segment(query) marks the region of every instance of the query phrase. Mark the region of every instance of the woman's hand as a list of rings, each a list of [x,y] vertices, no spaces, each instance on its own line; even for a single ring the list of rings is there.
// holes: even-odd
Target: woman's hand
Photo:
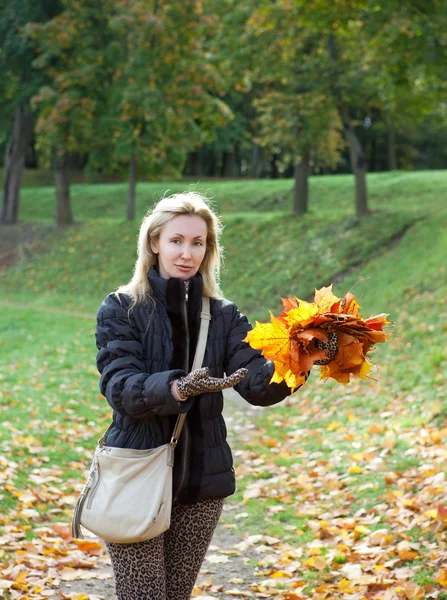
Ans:
[[[180,401],[207,392],[214,392],[233,387],[241,381],[248,371],[244,368],[239,369],[229,376],[222,378],[218,378],[210,377],[208,368],[204,367],[196,370],[181,378],[174,381],[171,387],[171,391],[175,398]]]

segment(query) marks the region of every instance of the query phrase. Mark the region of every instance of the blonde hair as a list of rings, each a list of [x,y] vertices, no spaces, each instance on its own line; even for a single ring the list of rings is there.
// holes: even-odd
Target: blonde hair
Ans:
[[[137,258],[132,279],[125,285],[119,287],[115,293],[118,297],[121,293],[129,296],[132,301],[131,308],[151,298],[151,290],[148,278],[148,272],[151,267],[158,264],[158,256],[151,250],[151,242],[157,242],[164,225],[173,218],[179,215],[193,215],[201,217],[207,225],[207,235],[205,255],[199,269],[203,279],[203,292],[205,296],[218,298],[223,297],[219,285],[219,279],[222,256],[222,251],[219,241],[220,235],[223,228],[219,219],[210,207],[208,199],[200,193],[191,191],[172,195],[162,199],[147,213],[142,222],[139,233]]]

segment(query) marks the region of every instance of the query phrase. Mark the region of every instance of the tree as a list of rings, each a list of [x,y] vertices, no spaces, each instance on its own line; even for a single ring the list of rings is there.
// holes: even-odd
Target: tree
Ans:
[[[188,0],[164,2],[120,0],[111,18],[110,26],[121,43],[121,58],[118,63],[112,87],[107,117],[112,133],[114,155],[117,162],[127,162],[130,166],[127,218],[132,219],[135,214],[135,185],[138,167],[153,176],[168,175],[172,177],[179,176],[184,165],[188,152],[212,139],[213,131],[230,117],[231,112],[221,98],[224,92],[223,81],[214,65],[207,43],[218,25],[214,13],[205,10],[200,1]]]
[[[368,208],[366,174],[367,167],[363,148],[354,128],[348,99],[348,95],[352,88],[347,93],[343,88],[343,74],[347,72],[352,73],[346,67],[346,61],[341,60],[337,40],[334,32],[330,32],[327,38],[329,65],[329,79],[333,100],[342,123],[345,138],[348,144],[351,166],[355,179],[355,198],[356,216],[360,218],[366,216],[369,212]]]
[[[383,132],[388,134],[389,163],[393,168],[397,165],[396,139],[413,129],[417,120],[440,119],[445,123],[445,79],[447,14],[438,0],[401,2],[394,0],[385,4],[370,0],[336,0],[332,2],[317,0],[310,3],[303,0],[243,0],[219,0],[214,8],[218,12],[223,25],[214,38],[213,48],[234,90],[244,91],[256,105],[257,115],[252,117],[249,130],[255,143],[259,142],[275,156],[275,163],[289,164],[296,157],[295,174],[300,174],[302,185],[297,181],[298,196],[303,199],[301,210],[305,209],[305,179],[308,169],[301,168],[307,160],[318,169],[334,168],[334,155],[347,145],[356,188],[356,212],[360,217],[368,213],[366,174],[368,148],[373,156],[377,139],[387,145]],[[343,132],[345,143],[341,142],[339,132]]]
[[[333,99],[329,76],[323,72],[321,61],[328,63],[327,50],[323,43],[322,24],[317,21],[313,24],[306,16],[307,7],[305,1],[271,2],[265,0],[244,2],[242,6],[232,0],[226,0],[228,16],[226,21],[225,38],[232,40],[236,49],[238,76],[248,89],[254,90],[258,129],[255,136],[263,146],[294,164],[295,185],[293,210],[296,215],[306,213],[308,205],[308,184],[309,164],[311,160],[321,166],[334,165],[343,144],[339,133],[343,122]],[[231,31],[236,22],[239,29],[236,33]],[[310,15],[316,17],[315,11]]]
[[[126,164],[129,170],[129,188],[126,218],[132,220],[135,216],[136,178],[139,171],[154,176],[168,175],[172,177],[180,174],[188,150],[209,139],[212,130],[228,116],[228,108],[220,99],[221,81],[206,53],[206,34],[217,24],[213,16],[205,13],[200,2],[196,0],[161,2],[157,0],[123,0],[98,3],[91,0],[63,0],[65,10],[47,27],[33,26],[31,33],[39,41],[42,52],[37,64],[52,76],[52,84],[41,91],[36,100],[40,107],[38,131],[49,147],[62,148],[66,151],[83,150],[89,153],[89,167],[107,170],[120,169]]]
[[[0,223],[14,224],[18,221],[21,179],[25,160],[25,156],[33,129],[34,116],[30,104],[30,99],[44,82],[43,74],[30,66],[37,54],[35,44],[23,35],[23,28],[26,23],[33,21],[44,23],[51,19],[60,9],[59,0],[45,0],[36,3],[31,0],[18,0],[12,4],[4,3],[0,9],[0,115],[0,133],[6,141],[6,147],[4,163],[3,196]]]
[[[447,122],[447,111],[444,100],[447,89],[445,66],[447,62],[447,41],[445,35],[447,24],[447,14],[440,2],[432,1],[422,3],[410,0],[404,3],[393,1],[382,4],[371,5],[370,10],[374,9],[374,19],[369,19],[367,24],[369,44],[368,51],[368,62],[375,67],[373,71],[376,75],[377,98],[374,105],[380,110],[388,130],[389,169],[393,170],[399,165],[396,149],[396,135],[404,135],[409,131],[414,131],[416,124],[435,118],[438,123]]]
[[[72,153],[93,151],[105,147],[105,134],[97,126],[101,115],[105,112],[108,101],[108,94],[114,71],[110,64],[114,57],[107,55],[108,45],[108,21],[112,6],[109,2],[96,3],[91,0],[62,0],[62,12],[45,25],[33,22],[26,26],[25,31],[29,39],[33,40],[40,51],[32,66],[46,75],[48,81],[33,98],[33,105],[38,112],[36,131],[38,148],[41,155],[52,168],[54,173],[56,204],[56,221],[58,225],[67,225],[73,222],[70,197],[70,157]]]
[[[190,153],[183,174],[198,176],[238,177],[247,173],[252,159],[251,155],[253,143],[253,132],[252,123],[254,116],[254,110],[252,96],[239,90],[231,90],[222,99],[229,108],[229,116],[224,123],[214,129],[211,141],[203,145],[199,150]]]
[[[262,88],[255,104],[259,110],[260,138],[265,145],[275,146],[281,153],[295,156],[295,212],[302,213],[307,209],[307,164],[311,155],[316,153],[314,146],[322,148],[321,140],[332,140],[331,150],[342,147],[339,141],[334,145],[340,127],[348,146],[352,171],[355,177],[355,198],[356,216],[362,217],[368,214],[365,152],[358,130],[372,109],[382,109],[389,124],[391,159],[395,162],[392,144],[398,108],[396,102],[391,112],[385,100],[385,90],[389,97],[398,96],[399,85],[408,92],[418,80],[409,72],[415,63],[408,62],[406,79],[412,86],[403,86],[389,68],[383,68],[385,62],[394,63],[390,58],[390,39],[393,57],[396,46],[402,49],[401,63],[414,54],[420,67],[428,58],[427,51],[442,44],[442,27],[433,23],[442,21],[438,2],[428,3],[428,7],[420,8],[418,2],[401,3],[396,0],[383,7],[372,0],[336,0],[332,2],[317,0],[310,3],[303,0],[282,0],[278,2],[246,0],[243,4],[227,0],[230,24],[238,23],[239,31],[233,35],[245,52],[245,61],[240,69],[248,72],[252,85]],[[419,37],[415,49],[410,52],[406,43],[410,37]],[[435,29],[434,42],[429,40]],[[240,16],[238,21],[234,15],[234,10]],[[430,77],[424,76],[423,81],[428,82]]]
[[[267,90],[254,102],[258,112],[258,136],[263,146],[280,153],[280,161],[287,165],[292,162],[294,176],[293,211],[295,215],[305,214],[308,209],[308,178],[312,164],[317,169],[327,166],[336,166],[343,143],[340,133],[340,123],[337,115],[324,96],[317,94],[293,92],[278,84],[276,88]]]

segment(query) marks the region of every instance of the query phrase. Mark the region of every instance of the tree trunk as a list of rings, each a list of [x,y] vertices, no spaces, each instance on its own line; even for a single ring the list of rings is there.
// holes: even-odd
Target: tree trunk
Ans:
[[[272,179],[276,179],[279,177],[278,162],[278,158],[277,154],[272,154],[270,158],[270,178]]]
[[[377,147],[377,143],[375,138],[374,137],[371,141],[370,147],[369,166],[368,168],[369,172],[375,172],[376,170]]]
[[[234,178],[238,176],[238,167],[236,153],[234,146],[230,152],[224,152],[223,157],[223,177],[230,178]]]
[[[338,107],[339,114],[343,124],[345,137],[349,147],[351,167],[355,178],[355,185],[356,213],[357,217],[362,218],[369,214],[367,199],[366,164],[362,147],[353,127],[347,107],[344,103],[340,103]]]
[[[206,156],[207,157],[206,164],[206,169],[205,171],[207,176],[212,177],[216,176],[216,169],[217,161],[216,152],[214,151],[209,151]]]
[[[202,159],[200,151],[196,151],[191,153],[191,175],[199,177],[202,176]]]
[[[255,178],[260,178],[262,174],[263,170],[263,151],[260,145],[256,143],[252,143],[251,176]]]
[[[0,222],[6,224],[12,224],[17,222],[20,198],[20,193],[21,181],[27,148],[31,138],[33,127],[33,119],[32,115],[26,113],[24,106],[18,106],[15,113],[15,117],[12,131],[6,146],[4,164],[3,203],[0,218]]]
[[[393,125],[388,121],[388,166],[390,171],[397,170],[398,168],[398,162],[397,157],[395,135],[395,131]]]
[[[133,155],[130,160],[129,177],[129,188],[128,192],[127,213],[127,220],[132,222],[135,218],[136,210],[135,211],[136,203],[136,177],[137,163],[137,159],[135,155]]]
[[[308,156],[305,155],[296,160],[294,167],[294,177],[295,181],[294,190],[294,198],[293,211],[295,215],[304,215],[308,210],[308,173],[309,163]]]
[[[354,130],[349,113],[348,107],[343,96],[343,92],[339,85],[338,76],[338,72],[340,68],[338,62],[338,51],[335,34],[331,33],[328,37],[328,52],[332,63],[331,76],[331,85],[337,108],[339,114],[343,125],[345,138],[348,143],[350,156],[351,167],[355,177],[356,201],[356,215],[360,218],[366,216],[369,212],[367,202],[366,165],[362,146]]]
[[[52,163],[54,175],[56,200],[56,224],[59,226],[64,226],[72,224],[73,220],[71,207],[70,186],[70,172],[68,155],[65,153],[60,156],[55,153],[53,153]]]

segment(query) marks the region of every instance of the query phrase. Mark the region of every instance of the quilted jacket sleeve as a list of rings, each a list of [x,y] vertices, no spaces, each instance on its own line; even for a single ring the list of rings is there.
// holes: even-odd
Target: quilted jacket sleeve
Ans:
[[[229,333],[227,339],[225,373],[232,373],[239,368],[244,367],[248,369],[248,373],[235,389],[241,396],[251,404],[261,406],[269,406],[279,403],[292,392],[284,382],[280,384],[270,383],[274,370],[274,366],[272,362],[265,359],[260,352],[251,348],[248,343],[243,341],[248,331],[252,328],[246,317],[239,312],[234,304],[232,310]]]
[[[184,371],[172,370],[151,374],[145,373],[145,362],[139,333],[127,309],[114,294],[110,294],[103,302],[97,314],[96,343],[98,349],[97,366],[100,373],[100,390],[115,411],[123,415],[144,419],[157,415],[164,416],[187,412],[194,400],[188,400],[179,404],[170,392],[170,385],[173,379],[183,376]]]

